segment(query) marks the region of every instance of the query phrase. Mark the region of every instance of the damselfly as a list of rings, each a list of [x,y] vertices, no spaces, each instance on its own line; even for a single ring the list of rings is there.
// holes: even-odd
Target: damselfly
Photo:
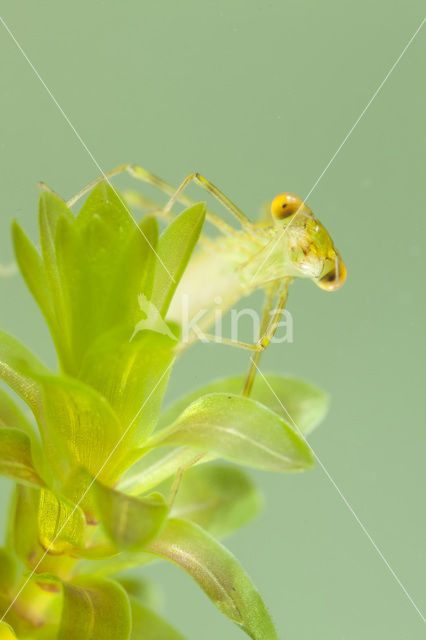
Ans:
[[[308,278],[325,291],[334,291],[342,286],[346,278],[346,268],[328,232],[305,203],[292,193],[283,193],[276,196],[271,203],[269,222],[253,223],[227,196],[208,180],[197,173],[189,174],[177,189],[144,169],[134,165],[123,165],[108,172],[89,184],[68,202],[69,207],[100,182],[125,172],[140,180],[155,186],[171,197],[165,206],[161,206],[140,196],[129,194],[126,200],[157,212],[160,216],[169,216],[176,201],[189,206],[195,202],[185,194],[186,187],[193,181],[212,195],[236,218],[241,228],[237,230],[211,211],[207,211],[207,219],[221,232],[217,237],[203,242],[193,257],[177,289],[167,319],[179,320],[181,316],[179,308],[184,295],[189,306],[188,313],[189,317],[201,308],[211,309],[199,326],[204,330],[213,324],[217,306],[213,301],[220,299],[221,311],[227,310],[241,298],[260,288],[265,291],[265,301],[260,328],[260,337],[256,343],[252,344],[215,335],[203,334],[211,340],[254,351],[243,393],[249,395],[252,386],[261,352],[269,345],[280,322],[287,300],[290,283],[296,278]]]

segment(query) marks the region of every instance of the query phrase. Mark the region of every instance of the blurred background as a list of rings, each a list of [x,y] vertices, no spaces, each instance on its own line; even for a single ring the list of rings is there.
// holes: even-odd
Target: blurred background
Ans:
[[[254,220],[262,204],[281,190],[305,195],[309,192],[423,19],[423,1],[261,0],[82,2],[3,0],[0,13],[104,172],[123,162],[136,162],[176,184],[193,169],[211,178]],[[294,319],[294,344],[276,345],[264,355],[261,370],[288,373],[313,381],[331,393],[331,412],[309,442],[420,610],[425,606],[424,571],[424,483],[425,231],[425,83],[426,26],[422,28],[312,193],[307,202],[332,235],[348,267],[348,281],[339,293],[329,294],[304,281],[293,284],[288,305]],[[262,517],[226,541],[263,593],[282,638],[297,640],[398,640],[425,638],[421,618],[322,469],[318,466],[309,473],[289,476],[252,472],[266,497]],[[42,179],[67,198],[100,172],[4,27],[0,25],[1,92],[0,145],[0,264],[13,263],[9,225],[14,217],[36,238],[37,181]],[[189,577],[167,563],[150,568],[148,574],[165,587],[164,614],[190,639],[243,638],[243,633],[219,614]],[[18,337],[53,367],[56,361],[42,318],[19,276],[0,277],[0,326]],[[245,372],[249,355],[227,346],[195,345],[175,368],[169,399],[217,377]],[[4,480],[0,485],[2,527],[11,486]],[[116,181],[116,185],[139,187],[125,178]],[[254,294],[248,303],[259,306],[261,297]],[[192,196],[206,199],[194,187]]]

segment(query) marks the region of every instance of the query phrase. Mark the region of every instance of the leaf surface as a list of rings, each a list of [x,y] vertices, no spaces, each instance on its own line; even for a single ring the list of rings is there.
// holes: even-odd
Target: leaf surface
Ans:
[[[0,378],[10,386],[30,407],[36,415],[40,414],[42,398],[41,386],[34,377],[34,374],[39,374],[48,373],[48,369],[25,347],[15,338],[4,332],[0,331]]]
[[[33,432],[32,425],[24,414],[6,392],[0,389],[0,426],[15,427],[32,434]]]
[[[141,550],[156,536],[163,524],[168,512],[168,508],[161,494],[155,494],[142,498],[132,497],[95,481],[94,488],[96,501],[103,526],[109,537],[120,550]]]
[[[16,577],[16,563],[14,559],[10,550],[5,548],[0,547],[0,594],[3,595],[11,592],[14,586]]]
[[[66,582],[51,574],[38,574],[35,579],[46,584],[58,585],[62,587],[63,597],[62,610],[57,640],[73,640],[77,639],[92,640],[129,640],[131,632],[131,616],[129,599],[123,587],[114,581],[107,579],[82,576]]]
[[[204,223],[206,212],[206,203],[199,203],[182,212],[173,220],[160,237],[158,248],[158,254],[161,260],[157,260],[154,285],[151,301],[156,307],[160,313],[164,317],[177,286],[182,276],[198,240]]]
[[[75,379],[62,376],[39,376],[39,381],[43,390],[44,417],[41,427],[47,453],[59,477],[64,479],[74,467],[85,467],[93,475],[99,474],[99,478],[109,477],[121,450],[117,446],[121,436],[122,428],[114,412],[104,397],[92,388]]]
[[[23,431],[14,428],[0,427],[0,474],[7,476],[19,482],[23,482],[30,485],[41,486],[45,484],[38,474],[34,466],[31,453],[31,445],[29,437]]]
[[[131,627],[130,605],[124,589],[117,583],[110,580],[91,578],[87,577],[76,580],[71,583],[63,583],[63,594],[64,600],[58,640],[72,640],[76,638],[83,638],[87,640],[126,640],[130,639]]]
[[[15,640],[17,637],[14,632],[12,628],[8,624],[4,622],[0,622],[0,640]]]
[[[45,268],[40,255],[36,248],[17,222],[15,220],[12,225],[12,231],[15,254],[18,265],[22,275],[31,293],[35,299],[41,310],[52,331],[56,332],[56,327],[51,296],[47,280]]]
[[[190,405],[171,426],[155,434],[150,444],[151,446],[166,445],[188,445],[238,463],[273,471],[293,471],[306,469],[313,465],[313,457],[311,451],[304,438],[299,435],[279,416],[266,407],[251,399],[229,394],[215,393],[200,398]]]
[[[131,640],[185,640],[183,636],[167,622],[157,614],[144,605],[131,601],[132,621],[132,631]]]
[[[161,334],[153,331],[144,331],[136,335],[131,342],[123,330],[117,330],[103,335],[86,355],[80,374],[81,379],[99,391],[108,400],[123,426],[123,430],[128,428],[126,436],[126,447],[131,448],[139,446],[152,431],[157,423],[163,397],[171,370],[170,364],[174,358],[173,348],[176,342]]]
[[[278,640],[272,621],[261,597],[251,581],[232,554],[211,536],[195,524],[177,519],[171,519],[161,534],[148,548],[151,552],[172,562],[187,572],[198,584],[222,613],[223,613],[255,640]]]
[[[39,540],[44,549],[49,549],[49,553],[61,554],[76,548],[83,547],[84,542],[85,524],[84,516],[82,510],[71,502],[47,489],[42,489],[40,493],[40,498],[38,512],[38,526]]]
[[[222,537],[245,525],[257,515],[260,507],[260,496],[256,487],[242,470],[229,465],[215,463],[191,468],[184,472],[182,478],[171,513],[172,517],[189,520],[201,526],[212,535],[216,537]]]
[[[329,398],[326,393],[311,383],[288,376],[284,376],[277,374],[265,374],[266,382],[259,374],[256,378],[250,397],[271,409],[291,425],[295,423],[304,435],[309,434],[321,421],[327,412],[329,404]],[[235,394],[241,393],[245,379],[243,375],[215,381],[182,397],[162,414],[159,426],[165,426],[173,422],[186,407],[200,397],[211,393],[220,392]]]

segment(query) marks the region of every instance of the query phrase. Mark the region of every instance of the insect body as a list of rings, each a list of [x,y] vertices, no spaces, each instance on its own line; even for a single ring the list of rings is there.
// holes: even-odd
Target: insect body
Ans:
[[[211,307],[213,300],[218,300],[222,311],[229,309],[237,300],[259,288],[279,291],[280,285],[296,278],[310,278],[321,288],[330,291],[340,288],[346,279],[346,269],[327,231],[310,210],[298,197],[291,194],[279,194],[271,204],[272,224],[252,226],[230,235],[223,235],[199,249],[189,265],[177,290],[169,312],[169,318],[178,321],[182,318],[182,301],[185,301],[187,317],[192,318],[199,310]],[[215,310],[206,315],[199,323],[201,329],[206,329],[211,325]]]

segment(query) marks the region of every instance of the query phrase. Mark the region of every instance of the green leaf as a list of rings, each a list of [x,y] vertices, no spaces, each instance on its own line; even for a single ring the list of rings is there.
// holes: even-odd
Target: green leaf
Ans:
[[[58,636],[58,640],[72,640],[76,639],[93,640],[129,640],[131,631],[131,619],[130,604],[125,590],[117,582],[100,578],[86,577],[80,577],[68,582],[61,581],[54,576],[47,574],[41,576],[37,576],[37,580],[62,585],[63,597],[62,612]]]
[[[207,454],[200,459],[200,452],[191,447],[181,447],[166,451],[161,447],[150,451],[145,455],[146,451],[141,449],[134,453],[137,462],[129,468],[127,472],[120,481],[118,487],[127,494],[138,495],[150,490],[169,478],[173,475],[180,469],[189,466],[187,465],[206,463],[215,457]]]
[[[120,439],[122,428],[108,402],[100,394],[90,387],[72,378],[53,376],[40,376],[39,381],[43,389],[44,417],[41,427],[42,435],[49,458],[59,477],[64,480],[74,467],[86,467],[93,476],[99,474],[99,479],[111,477],[121,450],[117,445]]]
[[[161,236],[158,247],[158,254],[162,262],[157,261],[154,285],[151,301],[164,318],[178,283],[182,276],[200,235],[204,223],[206,212],[206,203],[199,203],[182,212],[167,228]]]
[[[271,409],[286,421],[293,425],[293,421],[304,435],[309,434],[321,421],[327,412],[329,404],[329,397],[325,392],[308,382],[290,377],[277,374],[265,374],[266,382],[260,374],[256,378],[250,397]],[[165,426],[173,422],[186,407],[200,397],[211,393],[220,392],[235,394],[241,393],[245,379],[244,375],[235,377],[218,380],[194,391],[181,398],[163,413],[160,420],[159,427]]]
[[[39,549],[38,536],[38,510],[40,490],[29,486],[18,484],[15,490],[13,509],[13,518],[10,530],[11,543],[17,556],[28,566],[32,566],[37,556],[36,555]]]
[[[212,464],[204,466],[194,467],[184,472],[171,513],[172,517],[189,520],[201,526],[215,537],[222,537],[245,525],[257,515],[261,504],[260,495],[256,487],[242,470],[225,464]]]
[[[186,571],[200,586],[220,611],[227,616],[251,637],[255,640],[279,640],[275,629],[262,599],[250,579],[230,552],[212,537],[195,524],[177,519],[171,519],[161,534],[148,548],[151,552],[172,562]]]
[[[41,257],[39,253],[31,241],[26,235],[18,223],[15,220],[12,225],[12,231],[14,247],[16,259],[22,275],[30,291],[40,308],[52,332],[56,332],[56,327],[51,296],[47,280],[46,272]]]
[[[8,624],[4,622],[0,622],[0,640],[13,640],[17,638],[12,628]]]
[[[32,426],[24,414],[6,392],[0,389],[0,426],[15,427],[29,433],[33,432]]]
[[[135,498],[110,488],[96,481],[94,487],[97,505],[102,524],[107,534],[119,549],[140,550],[157,535],[164,522],[168,512],[168,508],[161,494],[155,494],[142,498]]]
[[[145,606],[132,600],[131,599],[132,622],[132,629],[131,640],[185,640],[181,634],[158,615]]]
[[[146,446],[173,445],[188,445],[238,463],[273,471],[294,471],[306,469],[313,465],[313,457],[310,449],[305,440],[276,414],[256,401],[240,396],[216,393],[201,397],[188,407],[171,426],[155,434]]]
[[[15,584],[16,576],[16,563],[14,559],[10,550],[0,547],[0,595],[11,593],[12,590]]]
[[[85,524],[84,516],[82,510],[71,502],[47,489],[40,490],[40,497],[38,513],[38,528],[39,540],[44,549],[49,549],[49,553],[60,554],[71,551],[75,548],[83,547],[84,542]]]
[[[39,374],[48,373],[48,369],[25,347],[18,340],[0,330],[0,378],[6,382],[31,408],[36,415],[40,415],[42,400],[42,395],[40,383],[34,379],[34,374]]]
[[[118,263],[109,298],[106,302],[105,317],[107,319],[106,328],[121,325],[129,326],[133,330],[139,318],[140,313],[138,301],[138,295],[143,294],[150,299],[152,289],[157,258],[154,251],[157,245],[159,232],[157,219],[152,216],[147,216],[137,226],[134,224],[127,243],[123,248],[121,256]]]
[[[122,551],[113,557],[102,559],[93,559],[89,558],[82,560],[79,564],[79,574],[89,575],[99,577],[111,576],[135,567],[141,567],[152,563],[156,560],[151,554],[144,552]]]
[[[27,434],[20,430],[14,428],[0,427],[0,474],[7,476],[19,482],[23,482],[30,485],[44,486],[44,482],[40,477],[34,467],[31,452],[31,443]]]
[[[130,598],[130,599],[139,604],[155,610],[162,606],[163,600],[163,594],[159,586],[146,578],[141,576],[141,572],[133,572],[132,574],[128,573],[117,577],[117,581],[123,586]],[[149,557],[155,561],[156,559],[149,553]]]
[[[102,579],[86,578],[77,579],[71,583],[63,583],[63,595],[64,599],[60,629],[57,640],[70,640],[76,638],[83,638],[89,640],[129,640],[131,630],[131,621],[129,601],[123,588],[113,581]]]
[[[117,330],[103,335],[86,354],[79,377],[100,392],[108,400],[124,428],[129,427],[125,441],[128,449],[140,446],[144,439],[149,436],[157,423],[163,397],[171,370],[170,364],[175,356],[172,349],[177,343],[162,334],[151,331],[143,331],[137,334],[130,343],[127,331]]]
[[[127,236],[134,225],[132,218],[126,204],[117,189],[113,188],[107,181],[102,181],[92,189],[83,205],[78,213],[76,226],[79,231],[90,226],[94,220],[102,220],[103,224],[112,231],[120,233],[123,236]]]
[[[77,367],[90,345],[104,333],[120,325],[126,326],[128,331],[127,342],[131,336],[138,317],[138,295],[151,289],[154,268],[153,259],[158,236],[158,225],[154,218],[145,219],[138,227],[109,186],[104,184],[98,186],[90,195],[79,215],[75,226],[63,219],[57,227],[56,250],[61,281],[69,304],[72,323],[72,346],[75,363]]]
[[[56,242],[56,236],[58,225],[63,221],[71,224],[76,220],[64,201],[52,192],[45,191],[41,193],[39,204],[39,226],[42,257],[46,275],[46,279],[52,302],[56,320],[57,332],[60,341],[59,346],[60,356],[67,356],[71,338],[70,317],[69,307],[65,298],[57,263]]]

